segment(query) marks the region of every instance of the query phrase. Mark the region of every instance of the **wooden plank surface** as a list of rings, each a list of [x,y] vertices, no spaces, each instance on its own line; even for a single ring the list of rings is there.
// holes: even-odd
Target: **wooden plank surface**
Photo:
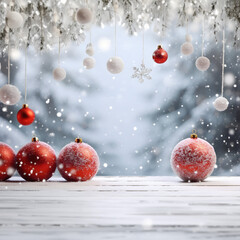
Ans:
[[[240,177],[210,177],[207,182],[197,183],[184,183],[173,177],[95,177],[92,181],[72,183],[55,178],[51,181],[38,183],[19,181],[19,178],[12,178],[10,182],[0,182],[0,239],[28,240],[37,239],[45,240],[80,239],[96,240],[103,239],[184,239],[240,239]]]

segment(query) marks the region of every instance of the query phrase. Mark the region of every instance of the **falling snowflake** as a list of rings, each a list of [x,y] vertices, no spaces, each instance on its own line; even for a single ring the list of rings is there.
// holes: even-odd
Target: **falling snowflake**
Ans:
[[[134,73],[132,76],[132,78],[137,78],[141,84],[142,83],[144,82],[144,78],[145,79],[151,80],[150,72],[153,70],[149,68],[146,68],[145,64],[143,62],[139,68],[135,67],[133,67]]]

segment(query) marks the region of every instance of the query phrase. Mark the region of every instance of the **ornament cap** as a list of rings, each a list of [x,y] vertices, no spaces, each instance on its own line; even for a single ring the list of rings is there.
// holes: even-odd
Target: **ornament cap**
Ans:
[[[162,49],[162,46],[160,45],[158,45],[158,49]]]
[[[82,143],[82,138],[75,138],[75,142],[78,143]]]
[[[192,131],[192,134],[189,136],[193,139],[197,139],[198,135],[197,137],[196,130],[194,128]]]
[[[28,108],[28,104],[23,104],[22,108]]]
[[[32,142],[38,142],[39,141],[38,137],[33,137],[32,140]]]

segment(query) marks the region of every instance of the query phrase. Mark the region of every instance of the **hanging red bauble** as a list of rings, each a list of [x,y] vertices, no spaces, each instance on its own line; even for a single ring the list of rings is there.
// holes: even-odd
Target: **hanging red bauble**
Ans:
[[[63,178],[64,178],[68,181],[85,181],[90,179],[94,177],[96,174],[98,170],[99,166],[99,158],[96,152],[91,146],[87,144],[82,142],[81,138],[76,138],[74,142],[67,145],[62,149],[60,153],[57,161],[58,169]]]
[[[23,178],[27,181],[41,181],[48,180],[53,174],[56,168],[56,156],[54,150],[47,144],[38,140],[38,138],[34,137],[31,143],[26,144],[25,146],[20,149],[16,156],[16,163],[18,172],[22,178]]]
[[[15,170],[15,154],[12,148],[6,144],[1,142],[0,143],[0,181],[4,181],[11,177],[14,174]]]
[[[168,54],[161,46],[160,44],[157,49],[158,50],[155,50],[152,56],[154,61],[159,64],[161,64],[167,61],[168,57]]]
[[[23,107],[18,111],[17,115],[17,119],[20,124],[25,125],[29,125],[33,123],[31,122],[33,122],[35,118],[35,114],[33,110],[28,107],[28,104],[23,104]]]
[[[173,170],[182,180],[194,182],[198,181],[202,181],[208,177],[213,172],[216,161],[216,155],[213,147],[206,141],[200,138],[197,138],[197,134],[193,133],[190,138],[185,139],[178,143],[175,147],[172,153],[171,158],[171,163]]]

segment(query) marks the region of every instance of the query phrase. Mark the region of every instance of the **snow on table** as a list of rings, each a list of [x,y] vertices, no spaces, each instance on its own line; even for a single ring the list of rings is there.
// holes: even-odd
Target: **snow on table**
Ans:
[[[95,177],[92,181],[84,182],[67,182],[56,178],[49,182],[21,182],[18,178],[14,178],[10,181],[0,183],[0,239],[29,240],[36,239],[47,240],[80,239],[96,240],[103,239],[185,239],[240,239],[240,177],[210,177],[207,182],[197,183],[184,183],[173,177]]]

